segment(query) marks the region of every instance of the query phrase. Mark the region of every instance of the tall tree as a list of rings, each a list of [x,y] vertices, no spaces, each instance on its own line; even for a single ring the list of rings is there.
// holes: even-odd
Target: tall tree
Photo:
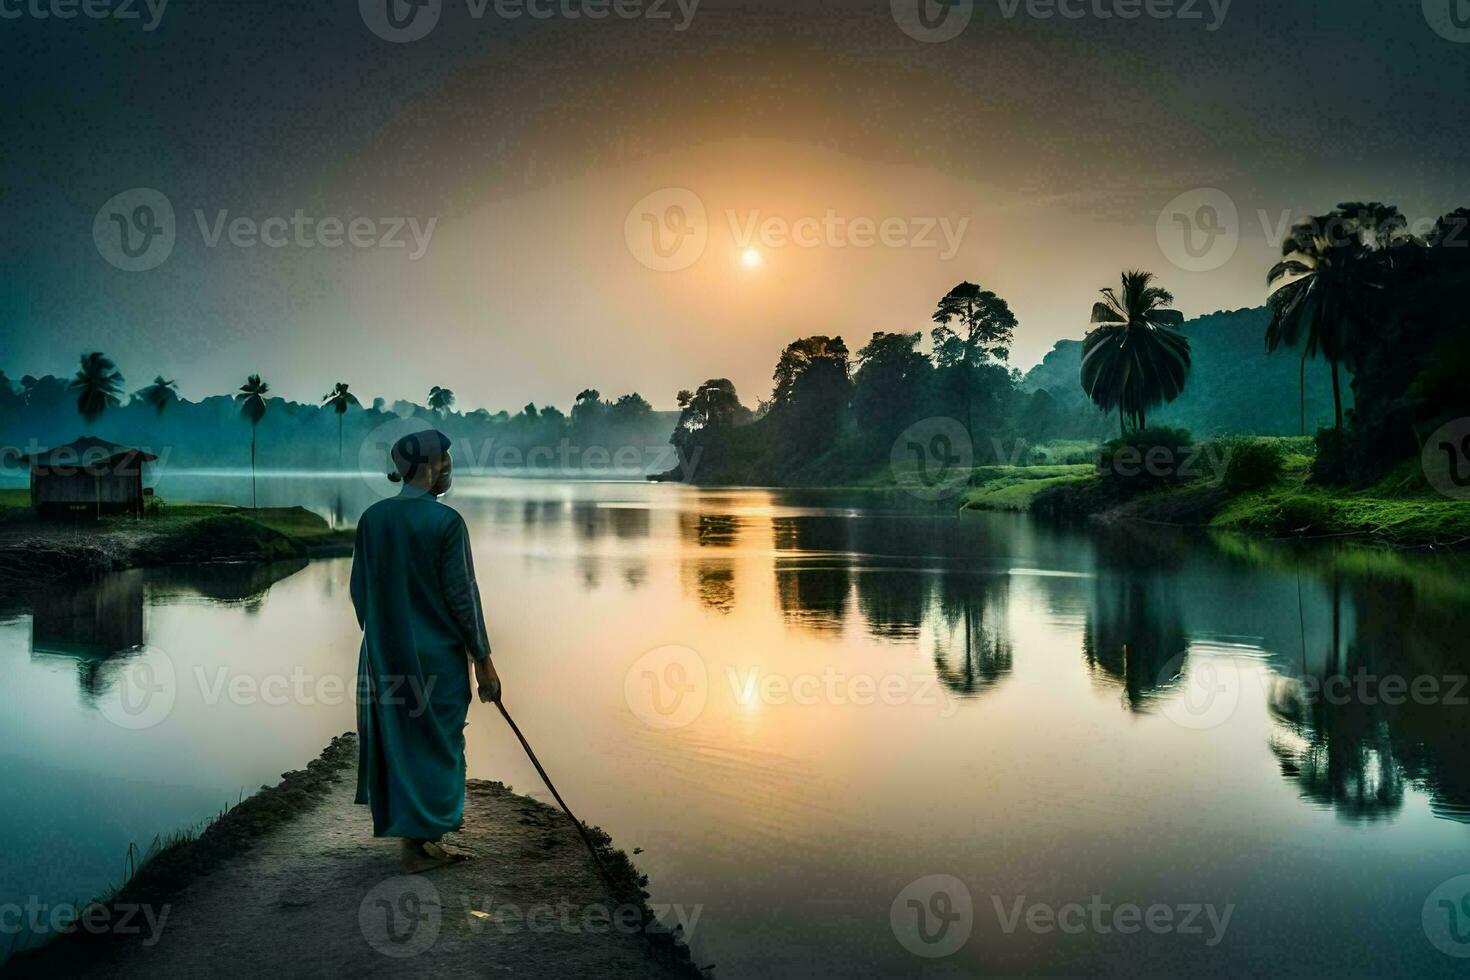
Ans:
[[[428,398],[428,407],[442,415],[448,412],[455,403],[455,396],[452,390],[436,385],[431,388]]]
[[[733,383],[726,379],[709,379],[694,392],[682,389],[678,394],[678,403],[681,409],[680,417],[676,425],[676,432],[694,433],[709,428],[725,428],[741,423],[750,413],[741,405]]]
[[[967,281],[959,284],[941,298],[931,319],[939,325],[931,331],[931,338],[939,367],[949,367],[959,363],[978,363],[991,359],[1007,362],[1017,320],[1005,300],[992,292]]]
[[[172,380],[167,380],[158,374],[152,384],[141,389],[134,395],[155,409],[157,415],[161,415],[170,404],[178,399],[176,382]]]
[[[590,431],[597,423],[608,407],[602,402],[599,390],[589,388],[581,391],[576,395],[571,411],[571,418],[573,425],[583,437],[590,435]]]
[[[251,423],[251,463],[252,485],[252,508],[257,508],[256,483],[256,438],[258,424],[265,415],[267,407],[265,396],[269,391],[269,385],[257,374],[251,374],[241,387],[236,397],[241,403],[241,414]]]
[[[342,458],[343,432],[343,423],[345,415],[349,407],[361,405],[356,396],[350,393],[348,383],[342,382],[337,382],[333,390],[322,397],[323,404],[332,407],[337,417],[339,432],[339,466]]]
[[[618,397],[611,407],[611,414],[616,422],[624,424],[635,422],[647,417],[652,411],[652,405],[638,393],[634,392]]]
[[[1153,273],[1129,270],[1121,275],[1121,290],[1101,289],[1105,301],[1094,304],[1091,319],[1093,326],[1084,339],[1080,381],[1085,392],[1105,413],[1117,408],[1121,432],[1130,419],[1137,431],[1146,427],[1146,412],[1155,406],[1175,400],[1182,391],[1191,365],[1189,340],[1177,330],[1183,323],[1182,313],[1166,307],[1174,301],[1171,292],[1154,285]]]
[[[124,379],[112,360],[98,351],[81,355],[79,369],[69,387],[77,393],[77,408],[86,425],[90,426],[99,419],[107,407],[119,405]]]
[[[814,456],[829,448],[842,430],[850,400],[849,353],[843,338],[814,335],[788,344],[778,361],[774,376],[771,418],[777,421],[788,451],[799,456]]]
[[[858,424],[865,433],[872,433],[879,444],[887,442],[908,423],[915,420],[924,409],[924,393],[934,369],[927,355],[916,349],[923,335],[916,331],[909,333],[874,332],[870,341],[856,352],[858,367],[854,374],[853,395],[854,413]]]
[[[670,440],[679,454],[678,470],[680,479],[689,481],[694,479],[693,468],[700,464],[718,470],[728,455],[732,429],[750,421],[751,412],[741,404],[734,385],[727,379],[709,379],[694,391],[680,390],[677,397],[681,411]]]
[[[1320,355],[1330,364],[1334,405],[1334,428],[1340,439],[1343,420],[1340,366],[1351,357],[1354,337],[1367,329],[1369,323],[1381,315],[1381,296],[1396,248],[1408,243],[1407,222],[1397,208],[1385,204],[1343,203],[1329,213],[1296,224],[1282,245],[1283,258],[1267,274],[1271,319],[1264,334],[1268,354],[1283,346],[1302,346],[1303,372],[1305,359]]]

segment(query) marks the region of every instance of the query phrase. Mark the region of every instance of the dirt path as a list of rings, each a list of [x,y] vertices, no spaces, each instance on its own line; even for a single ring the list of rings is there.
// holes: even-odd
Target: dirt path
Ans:
[[[155,943],[146,945],[147,929],[136,939],[76,943],[30,964],[53,976],[93,977],[144,976],[157,980],[212,976],[288,978],[295,977],[699,977],[670,941],[645,934],[638,895],[615,901],[595,872],[583,844],[563,814],[493,783],[471,781],[467,794],[464,831],[446,838],[446,845],[477,855],[467,863],[408,878],[397,874],[397,841],[372,838],[368,808],[353,805],[354,772],[340,769],[327,779],[320,800],[261,835],[243,853],[225,859],[172,894]]]

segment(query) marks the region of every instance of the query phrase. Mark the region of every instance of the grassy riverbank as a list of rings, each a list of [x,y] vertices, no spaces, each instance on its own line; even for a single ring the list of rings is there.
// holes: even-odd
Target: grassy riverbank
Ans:
[[[350,554],[354,535],[351,529],[333,529],[320,517],[300,507],[248,509],[223,504],[157,501],[143,518],[116,516],[78,520],[40,520],[30,511],[28,490],[0,490],[0,587],[29,584],[73,576],[85,576],[132,567],[216,561],[267,561]]]
[[[1470,547],[1470,502],[1446,498],[1429,486],[1415,461],[1406,462],[1375,485],[1353,488],[1312,484],[1308,479],[1311,461],[1304,439],[1236,439],[1206,445],[1200,475],[1187,479],[1147,480],[1100,474],[1096,465],[1057,467],[996,467],[976,469],[961,502],[962,508],[976,510],[1023,510],[1051,518],[1165,524],[1239,532],[1267,537],[1304,539],[1343,538],[1398,547]],[[1269,463],[1242,474],[1240,461],[1264,446]]]
[[[1053,466],[997,466],[976,468],[970,478],[971,487],[964,495],[961,505],[964,509],[1008,511],[1029,511],[1037,494],[1055,488],[1080,484],[1095,478],[1095,467],[1091,465],[1057,465]]]
[[[381,975],[412,953],[417,972],[439,976],[483,976],[487,964],[525,976],[699,977],[682,940],[659,923],[648,904],[647,880],[600,829],[589,828],[612,880],[600,879],[574,829],[560,811],[489,781],[468,782],[464,829],[445,842],[475,859],[409,879],[398,874],[396,841],[373,838],[367,809],[353,803],[356,738],[350,734],[334,739],[318,759],[226,811],[199,834],[180,835],[156,851],[120,889],[90,906],[93,921],[120,923],[136,909],[148,909],[156,926],[130,935],[122,929],[74,930],[37,949],[19,953],[0,969],[0,975],[86,977],[145,975],[163,980],[210,974],[225,955],[238,976]],[[404,922],[384,913],[389,910],[418,911],[426,928],[403,933]],[[600,910],[611,925],[586,924]],[[580,916],[569,921],[562,912],[569,907]]]

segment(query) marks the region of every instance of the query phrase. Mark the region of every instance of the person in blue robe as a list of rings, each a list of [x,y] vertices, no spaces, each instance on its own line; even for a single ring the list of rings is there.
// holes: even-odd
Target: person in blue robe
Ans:
[[[499,700],[500,682],[494,667],[465,522],[459,513],[438,500],[451,486],[450,438],[434,429],[403,436],[392,448],[390,480],[403,483],[400,494],[369,506],[358,523],[351,576],[351,595],[363,636],[360,650],[358,697],[359,768],[356,802],[371,807],[375,836],[402,838],[402,871],[415,873],[466,859],[441,847],[440,838],[462,825],[466,775],[464,730],[471,698],[471,668],[482,702]]]

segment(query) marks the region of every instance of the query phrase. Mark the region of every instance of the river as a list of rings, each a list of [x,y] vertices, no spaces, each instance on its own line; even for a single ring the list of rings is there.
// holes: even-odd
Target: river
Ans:
[[[1051,529],[1017,515],[956,515],[870,495],[459,476],[447,501],[467,517],[506,701],[571,806],[636,855],[667,922],[686,921],[696,959],[722,977],[1078,973],[1452,974],[1469,948],[1470,838],[1469,585],[1464,560],[1175,535]],[[351,729],[358,635],[348,596],[349,559],[295,565],[129,571],[81,588],[10,599],[0,610],[0,672],[8,698],[0,720],[0,818],[6,831],[0,904],[69,902],[103,890],[124,875],[130,847],[202,821],[312,757],[332,735]],[[379,479],[278,474],[261,477],[261,504],[299,502],[348,522],[389,485]],[[548,798],[497,714],[476,704],[468,731],[470,774]],[[241,501],[250,490],[237,474],[169,474],[164,496]]]

